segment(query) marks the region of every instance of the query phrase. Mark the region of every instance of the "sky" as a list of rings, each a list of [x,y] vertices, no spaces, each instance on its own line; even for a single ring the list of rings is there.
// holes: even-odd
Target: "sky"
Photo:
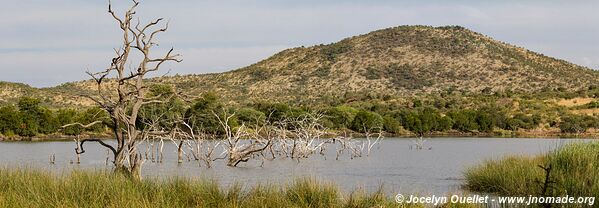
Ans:
[[[136,14],[143,23],[162,16],[171,23],[169,31],[160,36],[156,54],[172,47],[183,56],[183,63],[164,65],[164,71],[170,71],[168,75],[183,74],[197,74],[227,71],[252,64],[286,48],[335,42],[344,38],[367,33],[374,30],[403,25],[460,25],[500,40],[551,56],[595,69],[599,69],[599,9],[599,1],[502,0],[406,1],[374,0],[275,0],[178,0],[174,1],[142,0]],[[113,55],[113,48],[119,47],[121,35],[117,24],[107,12],[107,0],[54,0],[50,1],[34,0],[0,0],[3,5],[0,10],[0,80],[25,83],[37,87],[50,87],[66,82],[87,79],[86,70],[98,71],[107,67]],[[121,15],[129,5],[131,1],[113,0],[114,10]]]

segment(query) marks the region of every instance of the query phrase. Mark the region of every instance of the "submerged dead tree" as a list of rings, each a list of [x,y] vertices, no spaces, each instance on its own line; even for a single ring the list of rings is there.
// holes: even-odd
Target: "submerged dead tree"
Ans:
[[[268,148],[271,145],[272,139],[268,136],[271,135],[263,132],[269,129],[263,128],[255,129],[251,130],[243,124],[240,127],[234,128],[230,125],[230,120],[236,115],[227,115],[226,112],[222,118],[215,113],[213,113],[219,121],[220,124],[225,132],[223,136],[224,144],[224,152],[220,155],[225,155],[228,166],[236,167],[240,162],[248,162],[253,157],[257,155],[263,156],[262,152]]]
[[[137,151],[138,144],[147,139],[152,132],[141,130],[136,124],[140,110],[144,105],[163,102],[165,95],[147,95],[148,88],[145,79],[149,73],[159,71],[163,64],[169,62],[180,62],[179,55],[174,53],[172,48],[162,56],[156,57],[152,55],[153,47],[157,45],[155,38],[160,34],[168,30],[168,23],[162,24],[164,19],[160,18],[146,24],[141,24],[138,19],[134,18],[139,1],[133,0],[130,8],[121,17],[114,11],[109,1],[108,12],[118,24],[122,33],[122,46],[113,51],[117,54],[112,59],[108,68],[98,72],[87,72],[96,82],[96,92],[92,95],[88,94],[84,96],[92,100],[110,115],[109,126],[112,130],[116,139],[116,145],[109,144],[96,139],[84,139],[77,141],[78,154],[85,152],[83,145],[86,142],[98,142],[112,151],[114,159],[115,170],[121,172],[129,174],[136,178],[141,177],[141,167],[143,163],[143,156]],[[133,58],[141,57],[139,61],[134,63]],[[85,126],[81,124],[71,124]]]

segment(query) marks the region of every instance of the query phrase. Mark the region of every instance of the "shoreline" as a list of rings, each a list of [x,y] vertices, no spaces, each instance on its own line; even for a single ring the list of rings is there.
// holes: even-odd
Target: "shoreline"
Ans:
[[[599,132],[592,131],[580,134],[564,133],[551,131],[541,132],[537,131],[533,132],[517,131],[519,132],[469,132],[471,133],[463,132],[457,132],[451,131],[449,132],[435,132],[423,135],[424,138],[436,137],[440,138],[449,137],[478,138],[518,138],[555,139],[559,138],[566,139],[599,139]],[[109,140],[113,137],[111,134],[104,133],[100,134],[87,134],[76,136],[57,134],[43,135],[32,137],[26,137],[18,136],[6,137],[0,134],[0,142],[39,142],[62,141],[71,141],[78,138],[84,139],[85,138],[95,138]],[[401,132],[403,133],[390,134],[388,133],[384,134],[385,138],[414,138],[419,137],[415,134],[410,132]],[[345,134],[341,131],[334,131],[336,132],[331,132],[324,136],[324,138],[331,138]],[[364,133],[352,132],[347,134],[355,138],[362,138],[366,137]]]

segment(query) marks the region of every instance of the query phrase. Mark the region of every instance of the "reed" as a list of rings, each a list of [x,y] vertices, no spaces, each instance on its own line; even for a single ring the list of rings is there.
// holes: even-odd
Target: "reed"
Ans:
[[[53,174],[45,171],[29,169],[16,169],[0,168],[0,207],[406,207],[394,202],[392,198],[386,196],[382,190],[372,193],[357,191],[344,196],[335,185],[308,178],[300,178],[289,184],[277,185],[258,185],[247,188],[239,184],[232,185],[224,188],[212,180],[195,180],[179,178],[164,180],[148,180],[136,181],[124,176],[108,172],[75,171],[60,175]]]
[[[582,143],[570,144],[550,152],[546,154],[535,157],[517,156],[512,156],[499,160],[493,160],[487,161],[480,165],[467,169],[465,173],[466,182],[465,187],[471,191],[491,193],[510,196],[525,196],[532,195],[539,196],[543,195],[554,196],[599,196],[599,142],[593,142],[591,143]],[[547,172],[540,167],[551,167],[551,171],[549,171],[549,181],[545,181]],[[546,183],[549,187],[544,194],[543,187]]]

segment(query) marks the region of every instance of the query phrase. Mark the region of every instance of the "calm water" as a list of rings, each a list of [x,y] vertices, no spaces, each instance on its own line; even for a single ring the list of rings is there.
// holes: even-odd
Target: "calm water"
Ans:
[[[267,161],[260,167],[261,160],[243,164],[236,168],[227,167],[222,160],[214,162],[213,168],[199,167],[198,162],[193,161],[178,165],[176,161],[176,148],[170,143],[165,143],[165,161],[161,164],[146,162],[142,173],[148,177],[160,177],[181,176],[195,178],[206,177],[213,178],[226,186],[236,182],[249,185],[258,183],[289,182],[295,178],[307,176],[336,183],[346,191],[361,187],[371,191],[383,185],[386,191],[391,192],[430,194],[442,194],[459,191],[463,181],[463,172],[466,168],[489,159],[499,158],[509,155],[533,155],[549,151],[571,142],[582,142],[588,140],[560,139],[460,138],[429,138],[425,143],[425,150],[410,150],[410,145],[414,144],[413,139],[405,138],[386,138],[379,146],[374,148],[370,156],[351,159],[346,154],[337,161],[333,152],[326,157],[316,156],[298,162],[287,159],[277,159],[273,161]],[[105,165],[106,149],[95,143],[86,144],[86,153],[82,155],[81,165],[70,164],[70,160],[75,160],[74,142],[39,142],[35,143],[17,142],[0,142],[0,166],[21,166],[41,168],[63,173],[72,168],[97,169],[108,169]],[[50,166],[48,157],[52,154],[56,154],[56,164]]]

